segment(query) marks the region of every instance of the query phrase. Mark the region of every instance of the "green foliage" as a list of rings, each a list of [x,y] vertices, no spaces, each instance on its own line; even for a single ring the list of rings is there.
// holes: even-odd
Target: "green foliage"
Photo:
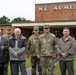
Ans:
[[[31,22],[31,20],[26,20],[26,19],[22,17],[17,17],[19,18],[15,18],[11,21],[15,23],[18,22],[16,23],[23,22]]]
[[[0,24],[11,24],[13,22],[14,23],[27,22],[31,22],[31,20],[26,20],[25,18],[21,17],[14,18],[11,22],[10,19],[8,17],[4,16],[3,16],[1,17],[0,18]]]
[[[0,18],[0,24],[9,24],[10,23],[10,19],[8,17],[4,16]]]

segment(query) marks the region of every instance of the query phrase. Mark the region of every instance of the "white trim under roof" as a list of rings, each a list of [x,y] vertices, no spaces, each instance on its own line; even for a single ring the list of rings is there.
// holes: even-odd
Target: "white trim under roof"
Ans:
[[[19,27],[30,28],[28,27],[37,26],[41,27],[44,26],[46,24],[50,25],[50,27],[54,27],[54,28],[58,27],[56,28],[61,27],[66,27],[64,26],[72,27],[76,27],[76,21],[68,21],[64,22],[37,22],[25,23],[13,23],[12,26]]]

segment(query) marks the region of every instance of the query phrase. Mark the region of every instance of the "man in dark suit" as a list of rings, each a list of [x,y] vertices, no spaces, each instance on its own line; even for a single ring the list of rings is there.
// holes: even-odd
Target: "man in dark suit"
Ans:
[[[7,55],[6,55],[8,48],[8,43],[7,39],[5,39],[2,35],[2,31],[0,29],[0,75],[3,75],[4,71],[4,64],[6,63],[6,59]]]

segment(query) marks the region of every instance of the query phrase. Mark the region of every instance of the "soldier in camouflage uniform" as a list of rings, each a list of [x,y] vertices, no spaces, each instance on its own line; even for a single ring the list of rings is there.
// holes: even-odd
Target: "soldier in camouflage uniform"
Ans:
[[[40,64],[42,71],[42,75],[53,75],[54,69],[54,59],[56,56],[55,55],[57,42],[56,38],[54,34],[50,33],[50,26],[48,25],[46,25],[42,28],[44,28],[44,33],[39,36],[40,45],[40,49],[39,56],[38,56],[40,59]]]
[[[36,75],[36,69],[38,64],[38,67],[39,75],[41,74],[40,70],[41,71],[39,64],[40,64],[40,60],[41,59],[37,58],[37,56],[39,49],[39,37],[38,39],[39,35],[39,27],[38,26],[34,26],[33,32],[35,33],[29,37],[27,45],[27,52],[28,56],[31,56],[31,60],[32,68],[32,75]]]
[[[9,58],[9,51],[5,54],[7,54],[7,61],[4,66],[4,75],[8,75],[8,70]],[[11,37],[11,27],[9,25],[6,30],[6,34],[3,35],[3,37],[5,37],[9,42],[9,38]],[[12,72],[11,75],[13,75]],[[12,70],[11,69],[11,71],[12,71]]]

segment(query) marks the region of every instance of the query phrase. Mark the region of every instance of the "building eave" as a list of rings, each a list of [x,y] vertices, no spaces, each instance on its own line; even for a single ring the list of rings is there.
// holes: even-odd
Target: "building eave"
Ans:
[[[46,24],[50,25],[52,27],[62,27],[66,26],[71,27],[76,27],[76,21],[68,21],[70,22],[66,21],[65,22],[63,21],[59,22],[37,22],[25,23],[13,23],[12,26],[19,27],[29,28],[30,27],[37,26],[41,27],[45,25]]]
[[[68,4],[75,3],[76,3],[76,1],[68,1],[64,2],[57,2],[47,3],[43,3],[35,4],[35,6],[36,6],[40,5],[38,6],[43,5],[48,5],[52,4],[50,5],[57,4],[63,4],[70,3]]]

